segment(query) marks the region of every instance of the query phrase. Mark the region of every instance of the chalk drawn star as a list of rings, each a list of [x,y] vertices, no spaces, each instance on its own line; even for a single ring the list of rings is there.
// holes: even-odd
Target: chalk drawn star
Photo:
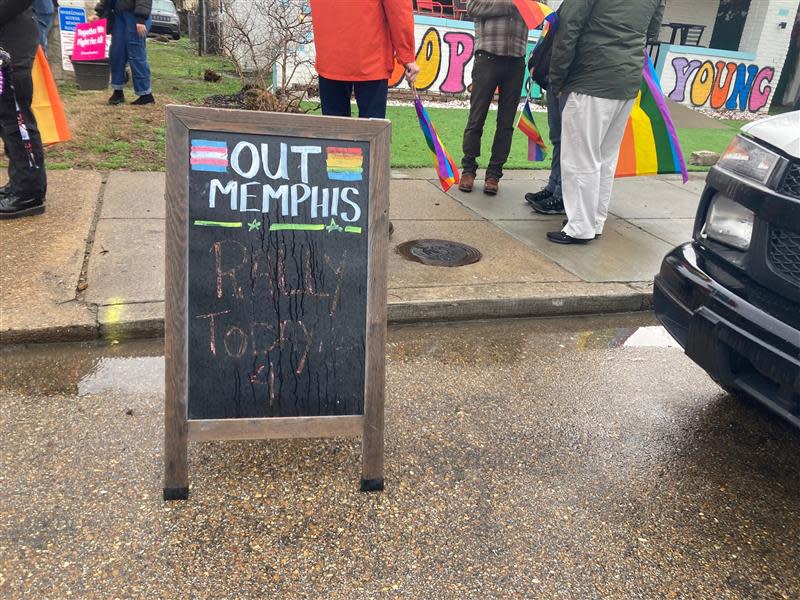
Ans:
[[[261,222],[258,221],[254,219],[254,220],[248,223],[248,231],[260,230],[261,226]]]
[[[343,231],[342,227],[337,224],[333,218],[332,217],[330,224],[325,227],[328,232],[339,231],[339,232]]]

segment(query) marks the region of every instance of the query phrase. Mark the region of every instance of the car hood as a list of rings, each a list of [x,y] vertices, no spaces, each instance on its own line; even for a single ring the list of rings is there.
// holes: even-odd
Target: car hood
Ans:
[[[794,111],[750,123],[741,128],[743,132],[752,137],[765,142],[779,149],[794,158],[800,159],[800,111]]]

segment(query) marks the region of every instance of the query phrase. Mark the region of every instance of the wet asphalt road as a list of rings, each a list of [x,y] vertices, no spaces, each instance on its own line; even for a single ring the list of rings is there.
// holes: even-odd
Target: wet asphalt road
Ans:
[[[800,598],[800,433],[758,406],[727,396],[677,348],[663,347],[663,331],[636,327],[653,324],[648,317],[620,317],[502,322],[394,328],[388,346],[387,489],[383,494],[359,494],[360,446],[358,440],[209,443],[190,446],[191,500],[177,503],[161,502],[161,470],[163,361],[159,342],[130,342],[112,346],[56,346],[2,351],[0,427],[0,595],[4,598],[179,598]]]

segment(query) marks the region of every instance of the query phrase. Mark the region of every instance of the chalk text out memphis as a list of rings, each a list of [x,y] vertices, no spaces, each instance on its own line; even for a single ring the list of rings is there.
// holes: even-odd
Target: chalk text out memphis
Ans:
[[[213,209],[226,209],[239,213],[268,213],[285,218],[302,218],[305,222],[317,220],[323,222],[330,218],[338,218],[345,222],[356,223],[362,214],[358,184],[364,179],[364,156],[361,148],[314,145],[296,145],[285,142],[263,142],[258,144],[244,140],[234,144],[229,155],[226,143],[197,140],[192,146],[192,168],[218,174],[208,185],[208,208]]]

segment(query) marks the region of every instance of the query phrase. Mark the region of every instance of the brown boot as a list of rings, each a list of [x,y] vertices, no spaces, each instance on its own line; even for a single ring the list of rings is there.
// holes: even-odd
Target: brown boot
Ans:
[[[473,189],[475,177],[473,174],[467,173],[462,173],[460,179],[458,187],[460,191],[468,193],[472,191]]]
[[[496,178],[490,177],[485,178],[484,193],[488,195],[492,195],[492,196],[497,194],[499,189],[499,182]]]

